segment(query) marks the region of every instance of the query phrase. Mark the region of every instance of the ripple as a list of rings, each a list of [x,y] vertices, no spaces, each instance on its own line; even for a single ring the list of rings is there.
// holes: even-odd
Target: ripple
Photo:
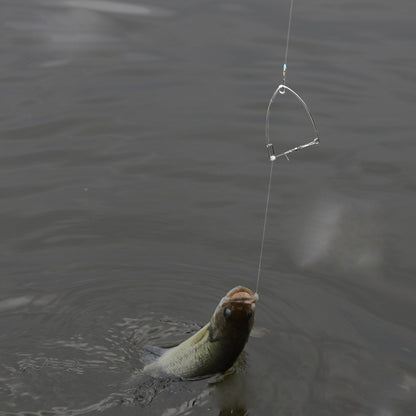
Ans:
[[[33,298],[32,296],[19,296],[21,297],[16,297],[12,298],[4,299],[0,301],[0,312],[2,312],[19,308],[23,306],[26,306],[32,302]]]
[[[0,398],[7,394],[7,406],[12,410],[18,402],[20,407],[49,409],[30,412],[7,413],[13,415],[45,414],[52,415],[81,415],[123,406],[133,406],[148,407],[161,394],[160,405],[164,407],[164,402],[172,393],[185,392],[197,395],[194,399],[188,401],[176,410],[184,409],[190,403],[197,404],[198,391],[202,385],[206,387],[206,382],[195,384],[196,390],[189,387],[189,382],[180,382],[170,379],[159,379],[143,375],[139,371],[134,375],[133,369],[142,367],[140,355],[144,344],[165,344],[185,337],[200,328],[196,324],[178,321],[167,315],[159,314],[148,314],[139,318],[125,317],[110,327],[102,336],[100,344],[96,343],[88,332],[66,339],[51,339],[43,341],[39,352],[17,352],[15,365],[2,368],[4,376],[0,380]],[[66,390],[69,383],[73,386],[71,391],[77,398],[76,405],[70,408],[65,400]],[[101,385],[97,389],[97,394],[92,394],[86,386],[99,378]],[[33,301],[21,296],[26,302],[15,298],[15,305]],[[109,392],[109,387],[117,391]]]
[[[123,14],[144,16],[157,17],[163,17],[170,16],[172,13],[165,9],[160,8],[128,3],[116,2],[101,0],[67,0],[62,3],[67,6],[81,8],[94,11],[114,13]]]

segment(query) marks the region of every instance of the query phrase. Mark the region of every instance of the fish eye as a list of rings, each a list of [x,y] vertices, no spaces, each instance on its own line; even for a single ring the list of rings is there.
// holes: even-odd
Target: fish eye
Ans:
[[[250,320],[252,318],[253,314],[253,313],[250,309],[247,313],[247,320]]]
[[[223,314],[225,318],[229,318],[231,314],[231,309],[227,308],[225,308]]]

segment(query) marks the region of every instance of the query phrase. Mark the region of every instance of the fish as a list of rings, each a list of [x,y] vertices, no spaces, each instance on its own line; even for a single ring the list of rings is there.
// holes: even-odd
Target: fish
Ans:
[[[247,342],[254,323],[254,317],[256,304],[259,298],[258,294],[243,286],[237,286],[229,291],[220,301],[213,314],[210,321],[192,336],[173,348],[168,349],[157,359],[143,368],[143,372],[155,376],[161,376],[165,375],[187,379],[199,378],[225,372],[232,366],[242,351]]]

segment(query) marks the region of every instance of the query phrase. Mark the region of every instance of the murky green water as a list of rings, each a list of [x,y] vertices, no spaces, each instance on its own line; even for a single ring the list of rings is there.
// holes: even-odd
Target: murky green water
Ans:
[[[220,298],[237,283],[254,289],[269,168],[264,147],[264,118],[268,101],[281,77],[289,2],[156,1],[148,3],[95,0],[2,0],[0,4],[0,230],[1,262],[0,297],[0,415],[202,415],[413,416],[416,412],[416,297],[414,248],[415,166],[415,4],[411,1],[295,1],[287,81],[309,103],[320,131],[321,144],[276,163],[255,326],[267,334],[250,340],[232,375],[191,382],[175,382],[136,376],[143,364],[141,354],[144,344],[162,345],[183,339],[207,322]],[[270,138],[279,151],[298,144],[309,134],[301,109],[285,96],[273,109]]]

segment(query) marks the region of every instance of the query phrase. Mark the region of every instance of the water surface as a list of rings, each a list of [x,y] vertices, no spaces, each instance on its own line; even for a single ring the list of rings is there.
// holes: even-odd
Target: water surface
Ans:
[[[269,167],[264,146],[264,118],[268,100],[280,81],[290,1],[223,2],[72,0],[3,0],[0,5],[0,86],[2,94],[0,117],[0,236],[2,272],[0,282],[0,415],[146,414],[151,415],[267,415],[410,416],[416,414],[416,359],[414,226],[415,196],[415,53],[414,1],[388,1],[295,2],[286,81],[309,103],[321,135],[321,144],[276,163],[256,322],[266,335],[250,340],[232,375],[193,382],[148,379],[136,375],[143,365],[143,345],[167,345],[184,339],[208,321],[221,296],[238,283],[254,289]],[[303,111],[287,96],[276,102],[271,119],[271,139],[278,151],[300,144],[310,134]]]

